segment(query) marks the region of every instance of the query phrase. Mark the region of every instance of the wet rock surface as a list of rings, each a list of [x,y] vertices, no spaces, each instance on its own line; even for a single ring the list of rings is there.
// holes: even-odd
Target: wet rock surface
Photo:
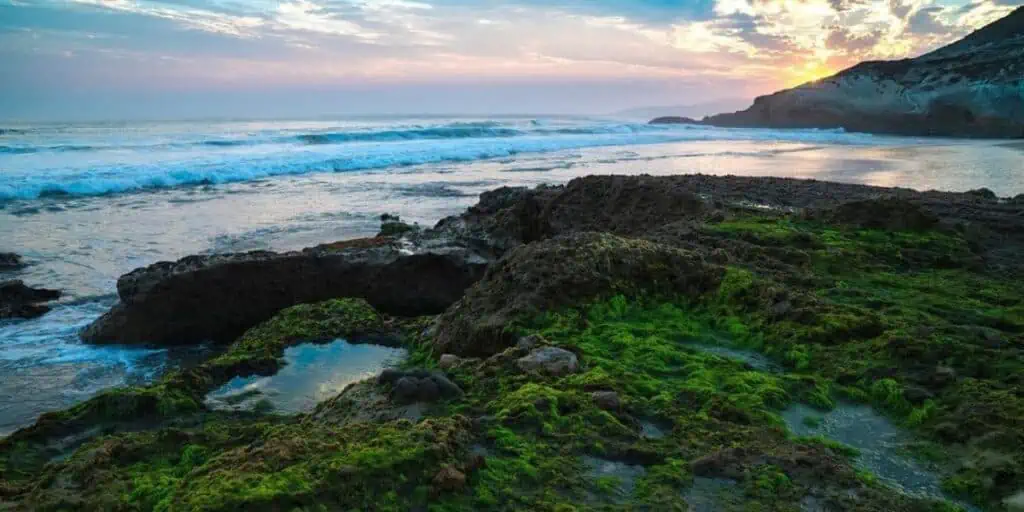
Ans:
[[[0,252],[0,271],[16,270],[24,266],[24,263],[21,256],[12,252]]]
[[[50,307],[43,303],[60,298],[61,292],[57,290],[35,288],[29,287],[19,280],[10,280],[8,281],[0,281],[0,319],[19,318],[34,318],[42,315],[49,311]]]

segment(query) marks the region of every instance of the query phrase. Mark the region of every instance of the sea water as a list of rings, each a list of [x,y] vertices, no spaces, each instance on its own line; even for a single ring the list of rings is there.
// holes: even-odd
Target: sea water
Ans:
[[[0,435],[32,422],[41,412],[67,407],[107,387],[151,380],[165,370],[203,356],[155,347],[87,346],[78,341],[77,332],[113,304],[117,276],[140,266],[189,255],[256,250],[287,250],[376,233],[380,213],[398,213],[406,220],[428,225],[474,204],[480,192],[504,185],[558,184],[586,174],[730,174],[756,176],[778,175],[866,184],[961,191],[986,186],[1002,196],[1024,193],[1024,150],[1006,142],[887,137],[828,130],[727,129],[687,125],[658,126],[595,118],[435,118],[14,125],[0,123],[0,251],[20,252],[30,264],[26,269],[0,274],[0,279],[22,279],[31,285],[63,289],[66,295],[49,314],[38,319],[0,322]]]

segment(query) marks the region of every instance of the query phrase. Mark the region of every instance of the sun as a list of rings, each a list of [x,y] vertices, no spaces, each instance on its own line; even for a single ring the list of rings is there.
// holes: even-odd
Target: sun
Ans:
[[[786,82],[786,87],[794,87],[809,82],[815,81],[825,77],[830,76],[836,71],[819,60],[812,60],[798,66],[793,66],[787,69]]]

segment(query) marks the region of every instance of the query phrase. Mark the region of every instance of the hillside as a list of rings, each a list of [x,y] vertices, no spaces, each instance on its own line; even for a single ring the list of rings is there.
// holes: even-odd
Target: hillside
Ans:
[[[853,131],[910,135],[1017,138],[1024,138],[1024,6],[1004,17],[947,46],[912,59],[864,62],[829,77],[755,99],[752,106],[743,111],[706,117],[702,123],[720,126],[795,128],[842,128]],[[657,118],[654,122],[672,122]]]

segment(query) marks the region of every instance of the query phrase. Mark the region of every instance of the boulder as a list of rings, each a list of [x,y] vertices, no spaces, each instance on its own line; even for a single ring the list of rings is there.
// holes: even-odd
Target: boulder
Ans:
[[[554,377],[559,377],[578,372],[579,368],[578,358],[574,353],[557,347],[543,347],[534,349],[527,355],[515,361],[520,371],[544,373]]]
[[[514,345],[518,339],[508,327],[518,321],[529,319],[545,311],[555,311],[562,307],[575,306],[606,295],[643,293],[694,297],[716,288],[723,274],[722,268],[707,264],[695,253],[642,240],[634,240],[603,233],[576,233],[533,243],[517,248],[489,267],[483,279],[471,287],[462,298],[440,317],[435,341],[437,351],[462,356],[489,356]]]
[[[386,238],[374,238],[349,241],[288,253],[260,252],[207,256],[190,256],[174,262],[157,263],[122,276],[116,285],[121,302],[84,330],[81,338],[92,343],[146,343],[170,345],[207,341],[229,343],[247,329],[289,306],[341,297],[361,297],[383,313],[412,316],[439,313],[459,298],[467,287],[482,276],[488,261],[465,248],[440,239],[414,245]]]
[[[0,271],[15,270],[24,266],[21,256],[15,253],[9,252],[0,252]]]
[[[42,303],[56,299],[61,296],[61,292],[57,290],[33,288],[25,285],[21,280],[0,281],[0,319],[17,318],[34,318],[42,315],[49,311],[50,307]]]
[[[399,404],[408,404],[418,402],[435,402],[441,399],[454,399],[462,397],[464,393],[460,387],[452,382],[443,374],[422,369],[406,371],[391,369],[386,369],[378,377],[378,385],[391,385],[392,399]]]
[[[451,368],[455,366],[459,363],[460,359],[459,357],[452,354],[443,354],[439,360],[439,366],[442,370],[446,370]]]
[[[614,412],[620,410],[622,406],[622,402],[617,392],[611,391],[596,391],[591,393],[591,396],[596,406],[607,411]]]

